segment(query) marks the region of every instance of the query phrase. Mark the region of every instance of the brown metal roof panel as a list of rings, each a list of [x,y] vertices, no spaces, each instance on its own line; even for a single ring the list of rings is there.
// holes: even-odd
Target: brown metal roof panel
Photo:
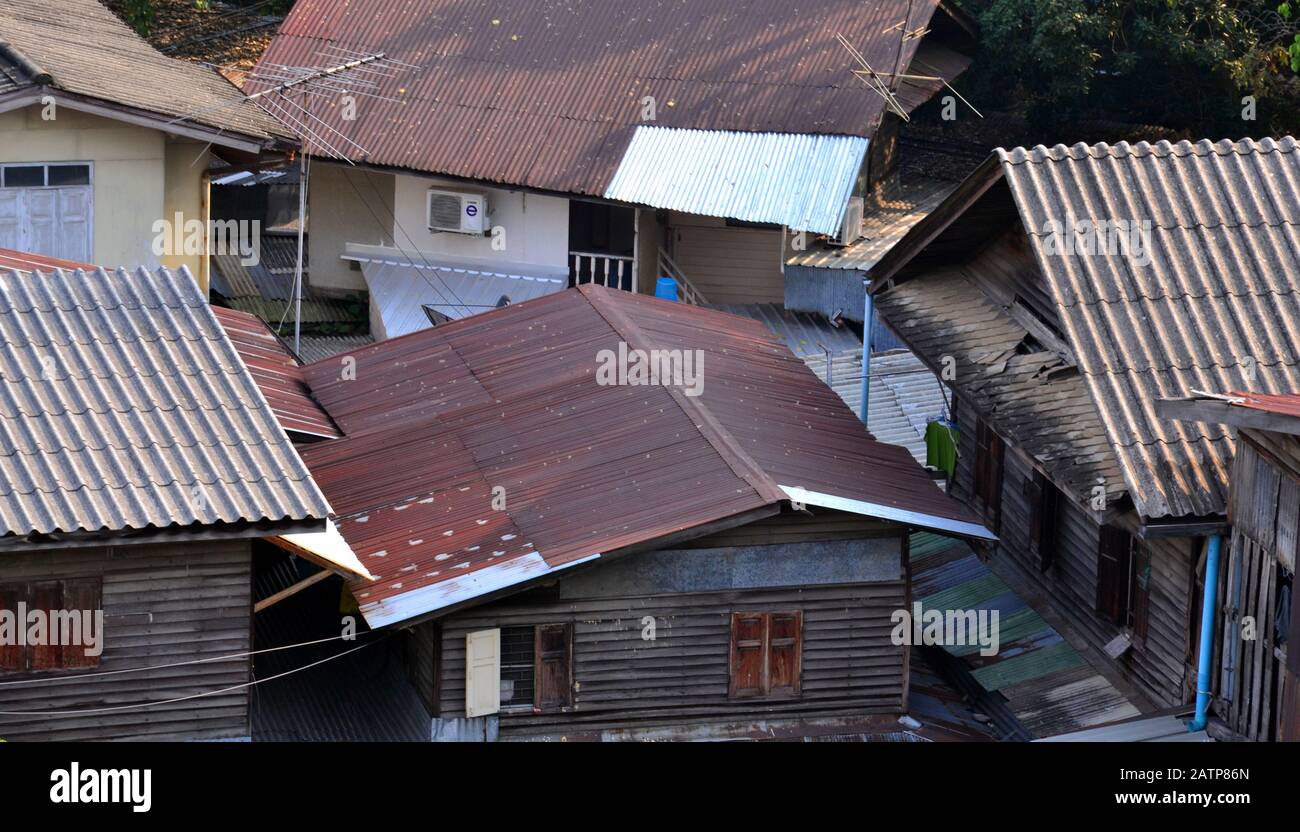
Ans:
[[[368,347],[304,369],[317,398],[350,435],[304,449],[307,463],[344,515],[339,527],[367,568],[384,579],[355,585],[368,619],[378,626],[439,609],[593,557],[785,501],[776,476],[802,480],[845,499],[966,523],[970,518],[933,485],[905,450],[879,446],[835,397],[757,321],[596,287],[583,287],[470,317]],[[698,400],[659,385],[601,384],[596,377],[599,351],[630,344],[646,348],[693,348],[705,349],[706,394]],[[338,378],[338,361],[354,360],[352,378]]]
[[[341,434],[328,415],[312,398],[303,378],[300,366],[290,351],[260,318],[244,312],[218,307],[211,308],[282,426],[287,430],[325,437],[337,437]]]
[[[815,16],[795,15],[779,0],[760,0],[737,7],[704,2],[608,3],[451,3],[446,0],[383,0],[366,4],[297,3],[263,59],[264,64],[311,64],[326,45],[362,52],[376,51],[419,66],[384,82],[381,95],[406,99],[402,116],[367,101],[369,117],[337,127],[367,149],[371,162],[546,189],[601,194],[618,162],[629,127],[642,122],[641,97],[656,97],[660,125],[707,129],[868,135],[885,104],[849,73],[856,65],[833,36],[843,31],[880,71],[892,72],[900,57],[900,24],[917,29],[929,22],[938,0],[881,0],[869,4],[839,0],[818,7]],[[901,45],[901,66],[906,66],[919,41],[912,38]],[[520,117],[537,117],[532,129],[518,130]],[[554,118],[578,123],[573,130],[553,125]],[[423,141],[432,132],[440,141]]]
[[[970,523],[978,521],[969,511],[934,488],[931,480],[905,449],[876,442],[837,395],[757,321],[679,305],[660,303],[648,298],[619,299],[630,317],[655,348],[701,350],[703,355],[701,404],[767,475],[780,486],[795,487]]]

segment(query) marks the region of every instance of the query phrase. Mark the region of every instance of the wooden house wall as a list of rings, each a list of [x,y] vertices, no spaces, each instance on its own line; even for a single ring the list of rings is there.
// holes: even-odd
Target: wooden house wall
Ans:
[[[994,555],[1053,600],[1053,606],[1102,657],[1104,647],[1121,633],[1119,628],[1096,613],[1097,568],[1101,521],[1096,513],[1070,499],[1062,499],[1057,529],[1058,545],[1051,568],[1043,572],[1029,539],[1031,509],[1025,488],[1034,471],[1029,457],[1008,442],[1004,460],[999,541],[993,548]],[[1146,643],[1135,644],[1115,665],[1156,703],[1171,707],[1191,700],[1187,667],[1194,563],[1192,553],[1193,541],[1187,538],[1146,540],[1151,556],[1150,613]],[[956,406],[960,431],[958,465],[950,488],[953,496],[974,507],[973,493],[976,423],[977,414],[964,400]],[[1112,512],[1104,519],[1136,534],[1137,520],[1132,511],[1118,517]]]
[[[251,650],[251,542],[244,540],[56,550],[4,555],[0,565],[0,583],[9,583],[101,577],[103,592],[103,650],[98,667],[20,675],[0,673],[0,681],[61,677],[69,681],[0,687],[0,711],[63,711],[103,709],[149,701],[172,699],[250,682],[250,665],[247,657],[129,674],[98,676],[90,674],[235,654]],[[163,706],[56,718],[0,716],[0,738],[8,740],[208,739],[246,737],[250,734],[247,688]]]
[[[865,540],[847,537],[856,521],[813,520],[789,533],[806,537],[814,527],[832,540],[767,543],[783,523],[756,524],[699,542],[699,546],[721,542],[763,555],[756,561],[797,558],[799,550],[854,547],[876,563],[875,581],[835,584],[836,574],[810,574],[803,586],[761,586],[703,591],[643,591],[647,580],[695,580],[699,570],[668,565],[657,571],[640,569],[662,554],[682,558],[693,551],[685,549],[629,555],[624,569],[619,561],[561,581],[559,586],[462,612],[441,620],[440,716],[446,720],[464,717],[466,635],[478,629],[569,622],[573,624],[573,707],[562,713],[502,713],[499,718],[499,738],[598,736],[604,731],[785,717],[792,718],[899,712],[905,708],[906,648],[891,643],[892,614],[909,602],[901,532]],[[802,691],[796,699],[729,699],[731,613],[791,610],[803,612]],[[643,616],[655,618],[656,638],[649,642],[642,637]],[[726,557],[730,549],[696,548],[695,557]],[[753,582],[764,583],[766,575],[752,575]]]
[[[1300,512],[1300,439],[1270,432],[1243,431],[1234,456],[1229,514],[1233,528],[1220,583],[1219,593],[1222,622],[1218,652],[1215,709],[1233,731],[1254,740],[1270,740],[1292,735],[1299,718],[1295,679],[1287,673],[1285,655],[1293,647],[1278,645],[1277,618],[1280,582],[1294,573]],[[1254,638],[1244,638],[1245,620],[1254,620]]]

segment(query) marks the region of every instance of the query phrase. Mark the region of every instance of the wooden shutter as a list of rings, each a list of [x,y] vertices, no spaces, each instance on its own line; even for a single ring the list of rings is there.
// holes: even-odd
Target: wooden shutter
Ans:
[[[102,579],[86,579],[68,580],[62,582],[62,599],[63,609],[80,611],[80,617],[94,616],[96,610],[102,610]],[[87,644],[64,647],[62,667],[69,668],[94,667],[100,664],[100,655],[86,655]],[[104,632],[100,629],[96,634],[100,640],[99,647],[103,647]],[[97,626],[93,620],[83,625],[82,634],[86,632],[87,627]]]
[[[764,669],[767,651],[766,638],[767,634],[766,615],[761,613],[733,613],[731,622],[730,675],[729,697],[734,698],[764,695]]]
[[[977,450],[975,463],[974,486],[975,494],[983,501],[983,517],[995,533],[999,530],[1000,522],[1001,494],[1003,474],[1004,444],[996,432],[982,420],[977,422]]]
[[[774,695],[799,695],[801,688],[802,615],[800,611],[765,613],[733,613],[731,625],[730,676],[729,697],[740,698]]]
[[[21,584],[0,585],[0,610],[9,611],[14,617],[14,632],[5,634],[4,643],[0,643],[0,671],[23,671],[27,669],[27,658],[25,649],[17,642],[19,638],[18,629],[23,628],[26,624],[18,618],[19,602],[26,602],[26,586]]]
[[[1058,550],[1059,525],[1058,527],[1060,493],[1051,482],[1038,471],[1034,471],[1032,477],[1025,481],[1025,492],[1031,511],[1029,535],[1032,550],[1037,554],[1040,571],[1047,571],[1054,561]]]
[[[797,695],[800,691],[802,627],[802,612],[780,612],[768,614],[769,645],[768,652],[768,664],[769,674],[768,693],[775,695]]]
[[[468,633],[466,637],[466,683],[465,708],[467,717],[483,716],[497,713],[500,709],[500,629],[490,629]]]
[[[539,625],[535,629],[535,707],[542,712],[572,706],[572,625],[568,623]]]
[[[1139,544],[1132,548],[1136,550],[1133,555],[1134,560],[1132,572],[1133,578],[1131,590],[1132,624],[1134,637],[1145,640],[1148,630],[1150,603],[1151,558],[1145,546]]]
[[[61,584],[56,581],[33,583],[29,585],[28,602],[30,608],[46,611],[46,621],[51,621],[49,613],[62,609]],[[62,648],[57,644],[47,643],[54,640],[52,634],[47,632],[46,645],[28,645],[29,665],[30,670],[56,669],[62,666]],[[69,649],[76,650],[76,646]]]
[[[1097,573],[1097,612],[1108,620],[1118,625],[1126,624],[1128,602],[1127,591],[1129,585],[1131,538],[1127,532],[1111,526],[1102,526],[1100,530]]]

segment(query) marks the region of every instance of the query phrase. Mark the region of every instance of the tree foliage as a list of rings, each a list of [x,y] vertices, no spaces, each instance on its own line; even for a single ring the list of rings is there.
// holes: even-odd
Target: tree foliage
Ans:
[[[1061,125],[1080,118],[1114,118],[1167,127],[1206,137],[1235,137],[1296,132],[1300,125],[1300,0],[959,0],[961,7],[978,18],[981,27],[980,50],[972,77],[981,98],[995,108],[1020,109],[1037,125]],[[1247,95],[1253,98],[1253,111],[1248,109]]]

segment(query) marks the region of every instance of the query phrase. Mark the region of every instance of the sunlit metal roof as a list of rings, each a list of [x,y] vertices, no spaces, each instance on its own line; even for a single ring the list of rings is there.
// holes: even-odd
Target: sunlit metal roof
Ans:
[[[604,194],[605,198],[690,213],[786,226],[793,229],[829,234],[838,231],[869,143],[863,137],[782,133],[758,133],[639,126]]]

